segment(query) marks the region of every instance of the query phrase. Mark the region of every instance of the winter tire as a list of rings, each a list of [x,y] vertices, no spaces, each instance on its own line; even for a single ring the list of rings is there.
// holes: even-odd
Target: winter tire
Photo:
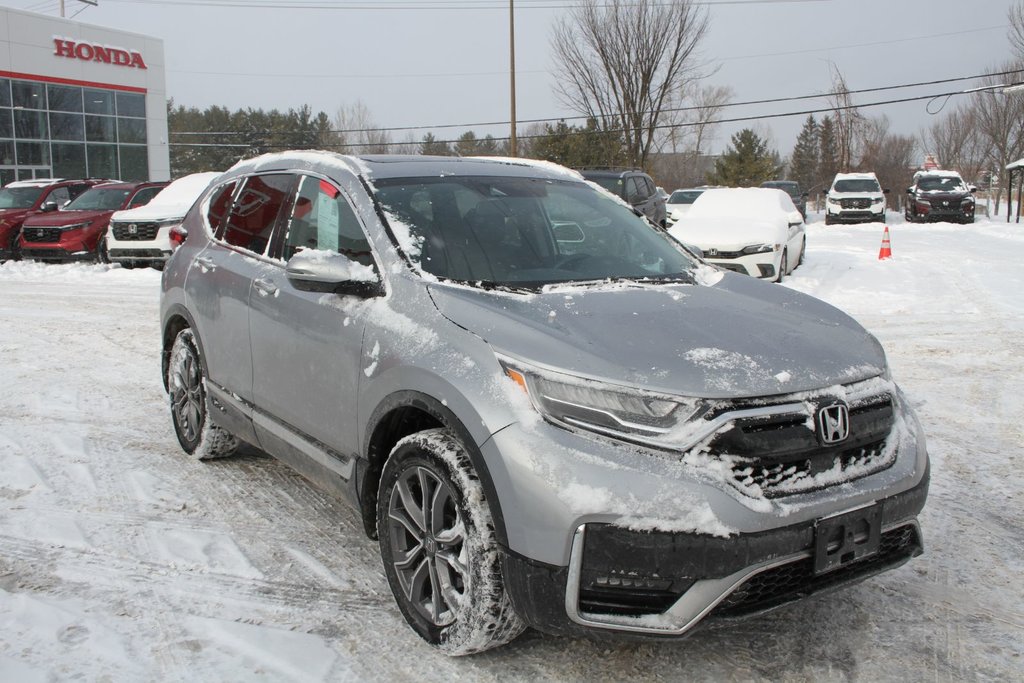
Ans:
[[[444,429],[433,429],[407,436],[394,447],[383,469],[377,504],[377,529],[384,569],[399,608],[408,623],[424,640],[452,656],[472,654],[505,644],[520,634],[524,627],[505,591],[501,571],[501,561],[490,511],[483,490],[462,444]]]
[[[98,239],[94,254],[96,262],[99,264],[106,264],[110,263],[107,248],[106,234],[104,234]]]
[[[799,255],[796,265],[794,266],[794,270],[803,264],[806,250],[806,237],[802,241],[800,248]]]
[[[234,436],[211,422],[205,379],[194,334],[190,328],[184,328],[178,334],[172,347],[168,369],[168,383],[172,421],[178,441],[185,452],[200,460],[204,460],[233,455],[240,443]]]
[[[787,272],[788,266],[788,252],[785,248],[783,251],[777,276],[774,282],[781,283],[783,279]]]

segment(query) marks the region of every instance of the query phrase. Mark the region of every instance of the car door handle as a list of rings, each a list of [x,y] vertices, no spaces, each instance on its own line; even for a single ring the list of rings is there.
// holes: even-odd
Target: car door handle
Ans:
[[[195,258],[195,262],[205,271],[211,271],[215,269],[216,265],[215,261],[209,257],[202,256]]]
[[[278,291],[278,287],[272,282],[261,279],[255,279],[252,284],[261,296],[274,296]]]

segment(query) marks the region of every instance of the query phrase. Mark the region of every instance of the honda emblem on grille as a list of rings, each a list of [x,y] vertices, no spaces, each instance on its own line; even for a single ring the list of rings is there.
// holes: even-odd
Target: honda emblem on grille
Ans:
[[[129,234],[137,234],[138,230],[138,228],[136,224],[133,223],[128,225],[128,230]]]
[[[45,231],[42,229],[37,229],[36,234],[36,236],[41,238],[45,236]]]
[[[838,403],[820,408],[816,419],[820,439],[823,444],[833,444],[841,442],[847,439],[849,435],[849,412],[846,404]]]
[[[706,253],[708,256],[712,256],[713,257],[718,255],[718,250],[713,248],[707,250]]]

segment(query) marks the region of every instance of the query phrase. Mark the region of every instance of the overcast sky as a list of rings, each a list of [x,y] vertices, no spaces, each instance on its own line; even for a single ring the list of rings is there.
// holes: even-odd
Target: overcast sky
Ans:
[[[333,117],[338,108],[361,100],[380,127],[474,124],[509,120],[508,0],[100,0],[97,8],[66,0],[67,14],[82,22],[146,34],[163,39],[167,64],[167,91],[176,103],[203,108],[210,105],[289,109],[306,104]],[[843,73],[851,90],[976,75],[1009,59],[1006,13],[1015,0],[710,0],[711,29],[702,47],[703,59],[718,70],[707,82],[733,88],[734,102],[823,93],[830,88],[832,63]],[[515,0],[518,120],[565,117],[575,115],[559,103],[553,91],[553,66],[549,41],[554,20],[565,13],[573,0]],[[804,116],[722,126],[714,146],[720,152],[731,133],[748,124],[769,137],[782,156],[789,156]],[[915,135],[935,120],[926,101],[866,109],[864,113],[889,116],[894,132]],[[729,108],[724,115],[732,117],[799,111],[824,105],[818,100]],[[857,96],[858,103],[945,92],[977,85],[972,81]],[[58,16],[58,0],[0,0],[1,5]],[[507,135],[508,127],[473,125],[476,134]],[[438,139],[454,138],[467,129],[437,129],[433,131]]]

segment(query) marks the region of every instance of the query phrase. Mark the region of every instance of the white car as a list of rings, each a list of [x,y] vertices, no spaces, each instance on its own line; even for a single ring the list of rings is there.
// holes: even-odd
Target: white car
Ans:
[[[200,195],[220,172],[204,172],[187,175],[171,183],[144,206],[116,212],[112,215],[107,234],[107,254],[111,263],[118,263],[127,268],[149,265],[160,269],[170,256],[174,248],[170,235],[171,228],[181,224],[186,214]]]
[[[826,225],[837,223],[884,222],[885,218],[886,204],[885,194],[889,194],[889,189],[882,189],[875,173],[837,173],[826,196],[826,206],[825,221]]]
[[[728,270],[778,282],[802,262],[806,246],[805,223],[786,191],[768,188],[728,188],[705,190],[693,203],[689,210],[668,231],[679,242],[701,248],[707,261]]]
[[[671,225],[678,221],[681,216],[685,214],[693,203],[705,190],[704,188],[690,188],[688,189],[677,189],[669,196],[666,206],[666,211],[668,224]]]

